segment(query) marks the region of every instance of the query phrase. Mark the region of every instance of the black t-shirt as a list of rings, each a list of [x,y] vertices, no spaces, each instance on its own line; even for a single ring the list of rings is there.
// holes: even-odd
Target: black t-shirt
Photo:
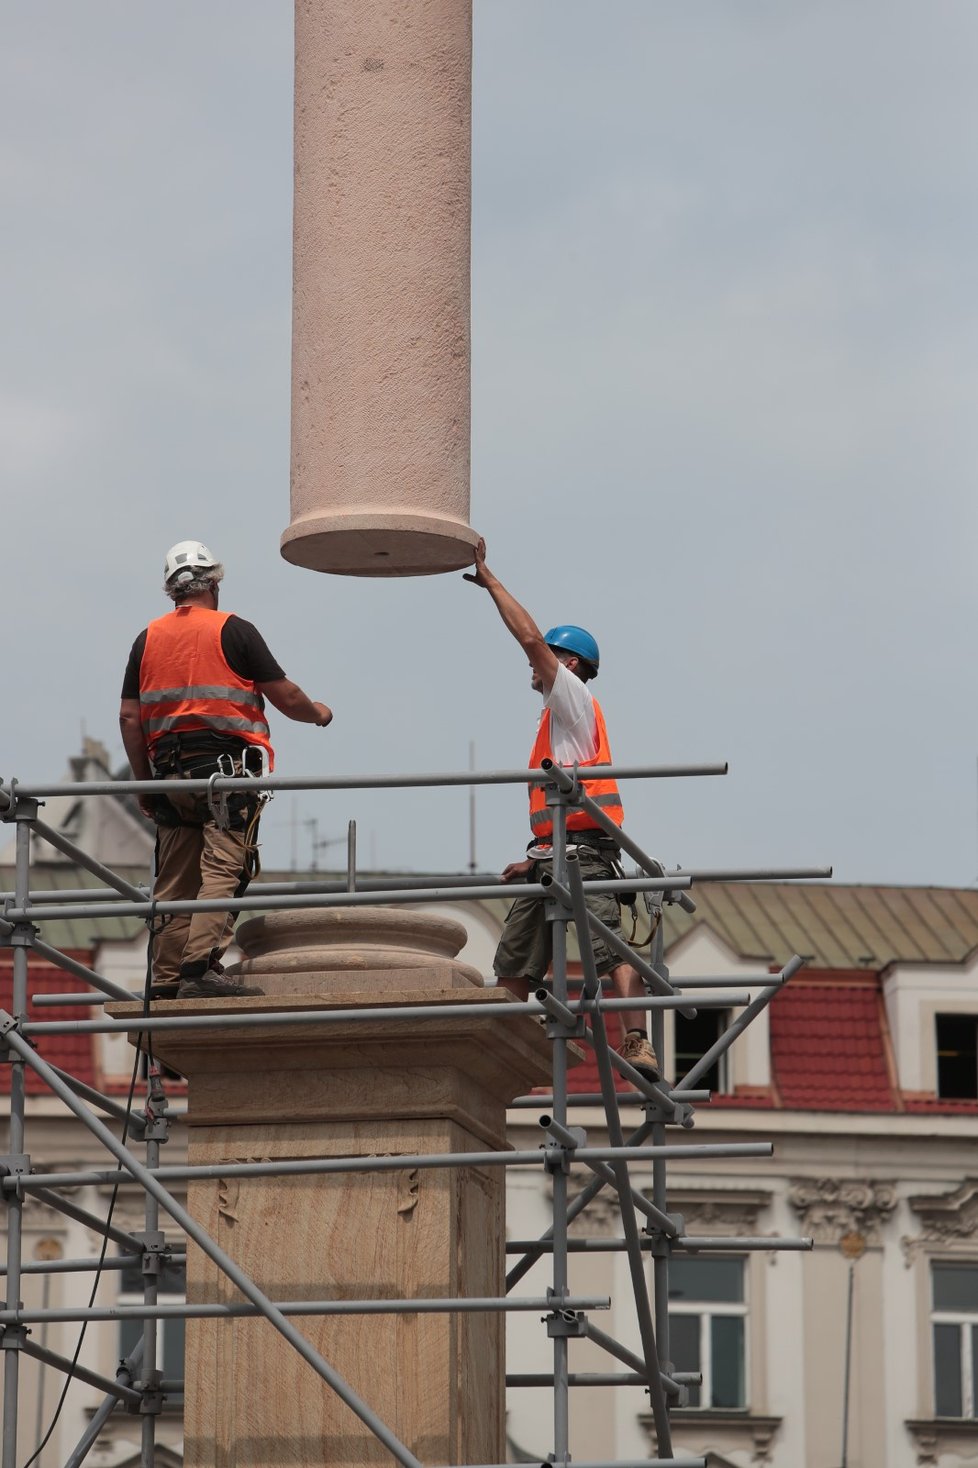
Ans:
[[[274,658],[261,635],[253,624],[231,613],[223,624],[221,632],[222,652],[233,671],[241,677],[257,683],[272,682],[287,676]],[[140,694],[140,668],[148,632],[144,629],[135,640],[130,653],[122,689],[122,699],[138,699]]]

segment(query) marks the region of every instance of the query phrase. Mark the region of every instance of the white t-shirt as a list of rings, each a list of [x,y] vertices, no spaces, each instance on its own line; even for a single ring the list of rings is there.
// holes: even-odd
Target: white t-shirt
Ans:
[[[563,663],[558,662],[556,678],[549,695],[545,697],[544,704],[551,712],[551,743],[555,760],[563,766],[595,758],[598,746],[596,721],[593,698],[587,685],[568,670]]]

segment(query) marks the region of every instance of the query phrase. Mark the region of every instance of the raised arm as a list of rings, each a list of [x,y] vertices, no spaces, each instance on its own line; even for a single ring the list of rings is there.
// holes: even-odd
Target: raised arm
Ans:
[[[294,721],[314,724],[320,727],[325,727],[332,721],[333,715],[332,710],[324,703],[311,700],[298,685],[287,677],[257,684],[259,692],[280,712]]]
[[[557,675],[558,659],[546,642],[541,631],[531,616],[492,573],[487,566],[485,541],[480,539],[475,551],[474,562],[474,573],[465,573],[463,578],[487,590],[492,598],[506,627],[523,648],[534,671],[540,680],[544,692],[549,694]]]

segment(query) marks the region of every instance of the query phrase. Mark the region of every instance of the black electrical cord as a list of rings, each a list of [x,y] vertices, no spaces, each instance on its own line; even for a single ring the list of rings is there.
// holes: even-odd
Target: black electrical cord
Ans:
[[[22,1467],[29,1468],[37,1461],[50,1440],[61,1415],[86,1336],[88,1321],[83,1321],[77,1342],[58,1402],[46,1433],[32,1455]],[[143,1056],[141,1044],[145,1031],[137,1034],[136,1051],[125,1108],[126,1116],[121,1135],[123,1146],[127,1141],[136,1085]],[[159,929],[153,901],[147,923],[149,931],[143,1001],[143,1016],[149,1015],[153,943]],[[93,1309],[101,1278],[109,1241],[107,1232],[103,1237],[88,1306]],[[113,1186],[106,1217],[106,1229],[111,1225],[121,1184],[118,1180]],[[146,1058],[150,1069],[154,1063],[151,1053],[151,1032],[147,1044]]]

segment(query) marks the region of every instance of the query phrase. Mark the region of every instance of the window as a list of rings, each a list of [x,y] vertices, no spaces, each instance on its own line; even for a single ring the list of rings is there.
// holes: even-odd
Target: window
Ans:
[[[744,1259],[740,1257],[672,1257],[669,1269],[671,1355],[677,1371],[702,1373],[702,1385],[689,1387],[689,1406],[717,1409],[743,1409],[746,1405],[745,1328],[747,1310],[744,1291]]]
[[[937,1014],[936,1019],[937,1074],[937,1093],[940,1098],[978,1099],[978,1016],[958,1014]]]
[[[932,1266],[932,1312],[934,1368],[934,1395],[935,1415],[944,1417],[975,1418],[978,1414],[978,1264],[934,1262]]]
[[[185,1321],[181,1319],[157,1320],[157,1366],[165,1380],[184,1380]],[[167,1261],[163,1264],[158,1280],[158,1303],[182,1303],[186,1297],[186,1270],[184,1264]],[[143,1276],[138,1266],[132,1266],[121,1271],[119,1304],[131,1305],[143,1303]],[[119,1345],[121,1359],[128,1356],[143,1334],[143,1322],[132,1318],[121,1321]],[[182,1405],[184,1400],[182,1391],[167,1396],[167,1404]]]
[[[677,1081],[681,1081],[685,1075],[714,1044],[727,1027],[729,1020],[729,1011],[714,1009],[700,1009],[694,1019],[687,1019],[677,1011],[675,1015],[675,1072]],[[717,1092],[729,1091],[727,1057],[725,1053],[697,1082],[697,1086]]]

